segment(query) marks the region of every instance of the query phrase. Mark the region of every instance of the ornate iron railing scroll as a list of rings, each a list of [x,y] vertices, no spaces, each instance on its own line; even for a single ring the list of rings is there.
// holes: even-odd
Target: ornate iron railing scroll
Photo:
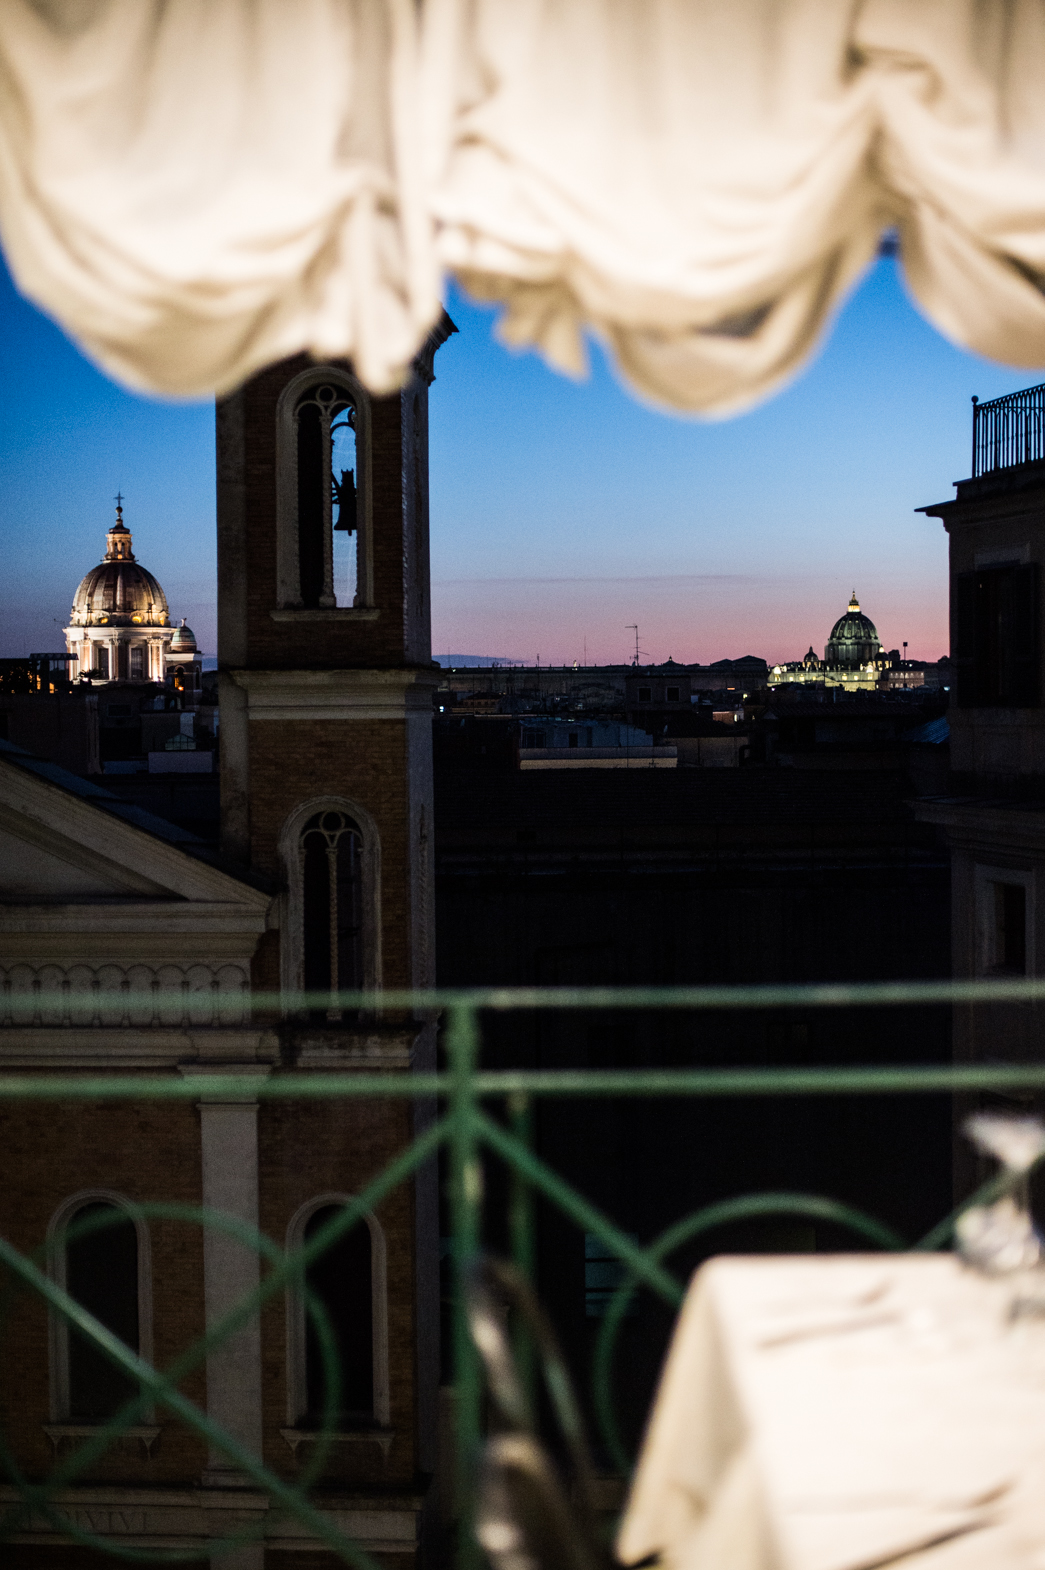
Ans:
[[[140,1216],[226,1231],[257,1252],[264,1267],[260,1286],[163,1370],[147,1364],[90,1315],[49,1275],[43,1258],[25,1256],[0,1237],[0,1271],[6,1278],[6,1298],[0,1300],[0,1342],[13,1290],[33,1292],[130,1379],[139,1393],[40,1479],[24,1476],[6,1438],[0,1434],[0,1458],[19,1497],[0,1519],[0,1541],[24,1534],[29,1522],[43,1520],[67,1539],[137,1563],[199,1559],[216,1547],[143,1551],[86,1530],[62,1510],[58,1495],[85,1475],[149,1408],[167,1414],[219,1450],[267,1497],[270,1512],[292,1517],[302,1532],[358,1570],[376,1570],[375,1561],[310,1499],[309,1488],[322,1472],[338,1409],[337,1345],[321,1303],[307,1291],[306,1272],[343,1234],[444,1147],[449,1171],[454,1266],[458,1281],[453,1324],[459,1565],[468,1570],[482,1557],[469,1527],[472,1490],[482,1438],[483,1378],[464,1309],[464,1284],[480,1252],[483,1221],[482,1159],[498,1156],[509,1172],[507,1233],[514,1264],[524,1277],[532,1277],[535,1257],[534,1195],[541,1196],[618,1258],[625,1270],[596,1338],[592,1396],[605,1447],[625,1473],[629,1462],[617,1428],[612,1401],[613,1347],[631,1296],[641,1287],[676,1309],[684,1287],[664,1263],[675,1249],[717,1226],[755,1217],[787,1215],[821,1219],[846,1228],[865,1245],[893,1249],[911,1246],[876,1219],[822,1196],[787,1193],[748,1195],[700,1209],[643,1247],[546,1163],[533,1149],[532,1110],[538,1098],[910,1095],[1045,1090],[1045,1063],[654,1070],[492,1070],[481,1067],[480,1014],[513,1010],[721,1010],[1045,1002],[1045,981],[1009,980],[742,988],[492,989],[419,993],[342,994],[337,1005],[345,1009],[443,1011],[446,1069],[436,1072],[273,1075],[251,1087],[260,1099],[440,1098],[440,1116],[308,1241],[292,1253],[228,1216],[176,1204],[140,1204]],[[326,1406],[313,1457],[293,1482],[275,1474],[188,1398],[180,1387],[213,1350],[291,1285],[303,1293],[315,1327],[327,1376]],[[0,1101],[181,1101],[239,1090],[239,1080],[215,1075],[0,1074]],[[9,1018],[31,1022],[56,1001],[29,992],[6,999]],[[913,1247],[938,1248],[948,1244],[956,1212]],[[289,999],[293,1009],[329,1008],[330,995]],[[1000,1176],[967,1202],[976,1204],[1002,1191],[1007,1180]],[[271,1010],[288,998],[255,994],[254,1005]],[[217,1551],[259,1535],[261,1527],[249,1526]],[[490,1103],[507,1108],[504,1122],[490,1115]],[[97,1215],[81,1225],[87,1230],[108,1224]],[[525,1378],[528,1349],[518,1347]],[[82,1007],[90,1014],[97,1002],[85,996]]]

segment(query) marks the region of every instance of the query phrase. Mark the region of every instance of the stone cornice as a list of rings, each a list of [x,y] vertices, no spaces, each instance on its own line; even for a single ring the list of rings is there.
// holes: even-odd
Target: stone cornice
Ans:
[[[0,934],[55,934],[82,935],[158,933],[194,937],[221,935],[254,937],[266,929],[271,898],[252,891],[254,904],[211,901],[92,901],[84,903],[45,905],[0,905]]]
[[[316,1538],[285,1512],[274,1513],[270,1522],[268,1495],[252,1488],[133,1487],[111,1484],[60,1488],[52,1494],[51,1503],[58,1516],[66,1515],[78,1529],[122,1541],[123,1547],[205,1549],[217,1537],[231,1535],[253,1521],[264,1526],[264,1538],[272,1548],[299,1551],[321,1548]],[[324,1492],[320,1507],[325,1517],[366,1551],[413,1555],[417,1548],[424,1495],[406,1492],[382,1494],[336,1488]],[[60,1545],[68,1541],[51,1518],[32,1511],[10,1541],[27,1544]],[[22,1498],[14,1485],[0,1485],[0,1505],[14,1505]]]
[[[934,824],[949,831],[952,842],[973,846],[978,842],[996,849],[999,841],[1019,844],[1020,849],[1045,851],[1045,812],[1024,807],[974,799],[950,798],[919,799],[912,804],[916,820]]]
[[[437,350],[453,335],[460,331],[444,309],[438,321],[428,334],[420,350],[413,361],[414,370],[429,387],[435,379],[434,368],[434,358]]]
[[[431,715],[433,690],[439,685],[440,673],[434,668],[417,669],[348,670],[231,670],[229,676],[246,694],[250,720],[318,720],[401,719],[411,715]]]
[[[279,1057],[277,1037],[271,1031],[255,1028],[241,1030],[176,1028],[79,1027],[6,1027],[0,1034],[0,1070],[33,1069],[39,1071],[51,1068],[85,1071],[110,1070],[182,1071],[189,1075],[200,1071],[216,1072],[219,1059],[224,1072],[232,1062],[268,1069]]]

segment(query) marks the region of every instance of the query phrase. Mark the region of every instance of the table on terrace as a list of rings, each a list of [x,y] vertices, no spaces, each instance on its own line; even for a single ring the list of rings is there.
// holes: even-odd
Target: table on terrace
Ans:
[[[1014,1281],[980,1276],[951,1255],[718,1258],[697,1272],[680,1316],[618,1541],[618,1554],[627,1565],[656,1553],[665,1570],[863,1570],[894,1565],[912,1570],[1045,1570],[1045,1280],[1040,1306],[1022,1278],[1021,1311],[1013,1318]]]

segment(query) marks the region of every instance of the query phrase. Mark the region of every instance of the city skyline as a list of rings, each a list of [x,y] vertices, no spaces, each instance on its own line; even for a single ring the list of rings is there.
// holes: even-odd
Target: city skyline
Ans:
[[[774,399],[730,421],[704,422],[652,410],[621,386],[596,344],[589,379],[576,384],[495,343],[492,312],[451,291],[447,304],[459,330],[441,353],[431,400],[433,651],[557,665],[627,663],[638,623],[644,660],[704,661],[755,653],[773,664],[822,646],[854,587],[888,649],[908,641],[910,657],[935,661],[947,649],[946,536],[913,509],[951,496],[951,481],[968,473],[969,396],[993,397],[1035,381],[1034,374],[992,365],[949,345],[909,306],[892,259],[882,258],[850,300],[813,365]],[[6,656],[59,646],[75,584],[101,556],[116,489],[122,489],[137,554],[165,587],[174,619],[185,615],[211,659],[215,652],[213,412],[209,403],[175,405],[128,394],[100,375],[56,327],[16,294],[5,274],[0,284],[6,348],[0,366],[5,484],[0,504],[10,567],[0,594],[0,647]]]

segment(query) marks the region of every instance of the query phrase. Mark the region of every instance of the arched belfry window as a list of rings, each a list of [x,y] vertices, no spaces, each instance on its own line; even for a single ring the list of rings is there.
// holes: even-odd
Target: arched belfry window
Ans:
[[[148,1234],[143,1220],[121,1196],[102,1191],[88,1191],[67,1201],[52,1219],[48,1232],[48,1263],[53,1280],[134,1352],[151,1361],[151,1302]],[[104,1424],[136,1391],[136,1384],[60,1314],[52,1314],[50,1330],[51,1372],[51,1417],[53,1422],[90,1426]]]
[[[288,1292],[287,1313],[288,1351],[288,1421],[291,1426],[308,1429],[321,1424],[328,1396],[327,1366],[314,1316],[308,1312],[306,1298],[320,1306],[331,1332],[339,1383],[338,1397],[333,1414],[333,1427],[346,1432],[374,1425],[388,1426],[390,1409],[388,1354],[386,1244],[381,1225],[369,1211],[306,1270],[304,1294],[297,1286]],[[311,1200],[298,1211],[287,1230],[287,1250],[292,1253],[308,1243],[339,1214],[351,1196],[329,1193]]]
[[[303,393],[296,406],[297,440],[298,526],[299,577],[302,606],[311,608],[356,604],[356,411],[344,392],[332,383],[324,381]]]
[[[343,367],[321,366],[296,376],[282,392],[277,411],[278,506],[278,605],[319,615],[364,609],[371,604],[369,533],[369,403],[365,391]]]
[[[281,927],[281,981],[290,1014],[302,1011],[293,994],[312,993],[311,1017],[318,1022],[339,1023],[348,1016],[336,1003],[335,994],[357,990],[378,991],[381,985],[380,842],[373,819],[360,804],[338,797],[321,797],[302,804],[285,823],[279,843],[287,883]]]
[[[342,1011],[333,1000],[337,993],[363,987],[362,837],[357,824],[343,811],[329,810],[317,813],[306,822],[301,836],[300,847],[303,912],[304,983],[305,991],[314,994],[330,993],[332,1001],[325,1010],[312,1010],[330,1020],[342,1019]]]

